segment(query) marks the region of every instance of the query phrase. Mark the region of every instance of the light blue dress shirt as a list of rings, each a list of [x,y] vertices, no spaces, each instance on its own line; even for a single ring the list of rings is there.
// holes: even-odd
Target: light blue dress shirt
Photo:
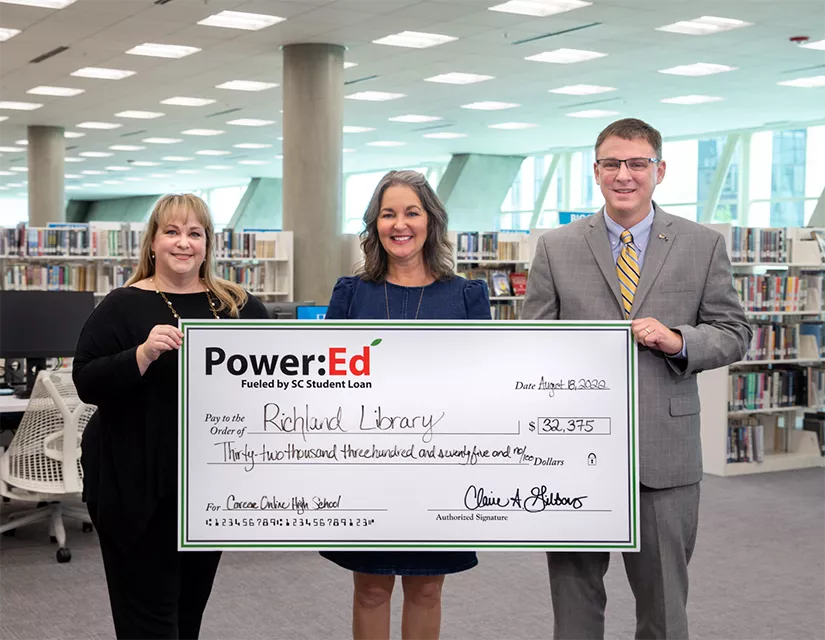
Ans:
[[[631,234],[633,238],[632,244],[636,250],[640,272],[642,271],[646,252],[654,219],[654,209],[652,205],[650,211],[646,217],[628,230]],[[617,263],[622,247],[622,243],[620,239],[621,234],[625,229],[608,215],[605,210],[603,214],[608,233],[608,237],[613,255],[614,263]],[[680,353],[668,357],[676,358],[686,358],[686,345],[683,338],[683,346]]]

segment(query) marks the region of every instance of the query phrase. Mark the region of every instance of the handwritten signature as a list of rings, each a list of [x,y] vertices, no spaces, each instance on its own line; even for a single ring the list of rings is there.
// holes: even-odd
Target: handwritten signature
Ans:
[[[464,506],[471,511],[485,508],[512,509],[521,509],[532,513],[541,512],[550,507],[571,507],[575,510],[581,509],[587,496],[570,497],[562,495],[558,492],[548,491],[546,485],[531,487],[529,496],[523,499],[520,495],[520,489],[516,488],[513,494],[508,497],[495,495],[491,492],[475,485],[470,485],[467,489],[464,496]]]

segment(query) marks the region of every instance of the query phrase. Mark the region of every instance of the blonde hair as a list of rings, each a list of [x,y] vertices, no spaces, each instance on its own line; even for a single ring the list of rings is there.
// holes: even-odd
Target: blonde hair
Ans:
[[[173,217],[183,212],[186,217],[193,215],[198,223],[204,228],[206,236],[206,246],[205,259],[200,268],[199,275],[206,286],[219,301],[217,311],[225,311],[232,317],[238,318],[240,309],[246,304],[248,296],[245,290],[239,285],[219,277],[215,273],[214,240],[214,229],[208,205],[199,197],[190,193],[185,194],[168,194],[163,196],[156,202],[150,215],[142,242],[138,266],[135,272],[124,286],[128,286],[155,275],[155,262],[152,256],[152,243],[159,229]]]

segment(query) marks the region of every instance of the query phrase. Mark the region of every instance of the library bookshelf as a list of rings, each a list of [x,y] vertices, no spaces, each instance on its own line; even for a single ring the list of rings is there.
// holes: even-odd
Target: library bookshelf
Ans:
[[[822,445],[825,411],[823,322],[825,315],[823,304],[823,280],[825,276],[825,247],[819,239],[825,237],[825,231],[811,228],[743,228],[725,224],[709,224],[724,236],[731,261],[735,286],[754,330],[754,336],[745,360],[698,375],[701,404],[701,431],[705,473],[724,477],[825,466]]]

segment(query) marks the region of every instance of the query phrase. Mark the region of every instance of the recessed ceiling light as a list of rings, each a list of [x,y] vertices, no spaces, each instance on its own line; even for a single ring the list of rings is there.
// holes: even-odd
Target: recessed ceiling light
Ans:
[[[358,66],[358,63],[345,61],[343,64],[343,67],[345,70],[351,68]]]
[[[108,166],[107,165],[106,170],[111,171],[121,172],[130,170],[131,169],[127,167],[117,166]]]
[[[97,183],[83,183],[81,186],[85,188],[95,188],[101,186]]]
[[[376,129],[371,127],[355,126],[343,126],[343,133],[361,133],[370,132]]]
[[[109,185],[117,185],[122,184],[122,181],[118,180],[104,180],[103,183]]]
[[[825,39],[816,41],[800,45],[801,48],[805,48],[819,50],[825,50]]]
[[[82,171],[82,174],[87,175],[105,175],[106,173],[105,171],[97,170],[86,170]]]
[[[411,114],[388,118],[388,121],[408,123],[423,123],[437,121],[442,119],[442,117]]]
[[[425,78],[425,81],[439,83],[462,85],[472,84],[494,79],[494,76],[475,74],[456,72],[452,72]]]
[[[236,148],[247,149],[260,149],[269,148],[273,146],[272,144],[264,143],[239,143],[232,146]]]
[[[20,172],[20,173],[29,171],[27,167],[19,166],[15,166],[17,167],[10,167],[10,170],[16,172]]]
[[[588,6],[593,3],[580,0],[510,0],[510,1],[488,8],[488,10],[538,17],[544,17]]]
[[[64,174],[64,178],[67,179],[79,179],[83,176],[76,174]]]
[[[238,80],[233,80],[217,85],[216,88],[222,89],[242,91],[250,91],[250,92],[267,90],[278,86],[278,84],[265,82]]]
[[[8,116],[0,116],[0,122],[4,121],[8,119]]]
[[[166,114],[159,112],[144,111],[136,110],[127,110],[122,112],[114,113],[115,117],[129,118],[134,119],[156,119],[164,116]]]
[[[458,40],[458,38],[445,35],[421,32],[408,31],[404,31],[399,33],[387,36],[373,41],[373,43],[393,46],[413,48],[426,48],[439,45]]]
[[[181,169],[176,171],[176,173],[181,174],[196,174],[200,172],[198,170],[188,169]]]
[[[159,178],[164,178],[169,177],[170,174],[162,173],[153,173],[148,175],[150,176],[148,177]]]
[[[619,112],[615,111],[592,109],[590,110],[585,110],[564,114],[567,116],[581,118],[597,118],[618,115]]]
[[[76,185],[65,185],[64,189],[67,190],[76,190],[81,188],[80,186]]]
[[[196,155],[211,156],[219,156],[228,155],[232,153],[228,151],[218,150],[200,150],[195,152]]]
[[[215,170],[227,170],[232,168],[231,166],[225,165],[208,165],[207,164],[206,169]]]
[[[778,85],[804,88],[808,88],[825,87],[825,75],[799,78],[793,80],[777,82]]]
[[[488,128],[507,130],[516,130],[532,128],[539,126],[534,123],[512,122],[505,122],[496,124],[488,125]]]
[[[670,104],[693,105],[714,102],[725,100],[721,97],[701,95],[686,95],[670,98],[663,99],[659,102]]]
[[[396,147],[403,146],[407,143],[399,141],[375,141],[367,143],[368,146],[385,147]]]
[[[162,163],[158,162],[150,161],[136,161],[132,162],[132,166],[145,167],[152,167],[161,166]]]
[[[349,99],[368,101],[386,101],[405,97],[406,94],[396,93],[392,93],[377,91],[363,91],[345,96]]]
[[[229,121],[225,124],[239,126],[249,126],[254,127],[271,125],[276,121],[259,119],[243,118]]]
[[[525,60],[551,63],[562,64],[568,64],[582,62],[607,56],[607,54],[594,51],[563,48],[545,52],[531,56],[526,57]]]
[[[612,87],[584,84],[579,84],[577,85],[571,85],[549,90],[550,93],[569,95],[592,95],[614,91],[617,89]]]
[[[16,140],[15,143],[16,145],[27,146],[29,144],[27,139]]]
[[[198,25],[248,30],[255,31],[265,28],[286,20],[286,18],[270,15],[231,11],[226,10],[210,16],[198,22]]]
[[[70,76],[100,79],[118,80],[134,75],[136,72],[128,70],[115,69],[91,67],[85,67],[71,73]]]
[[[175,138],[155,137],[151,137],[142,140],[142,142],[153,144],[171,144],[178,143],[182,142],[182,139]]]
[[[124,180],[126,181],[130,181],[135,182],[142,181],[145,179],[141,177],[137,177],[131,176],[129,177],[125,177]]]
[[[172,45],[153,43],[143,43],[124,52],[127,54],[154,57],[176,59],[185,57],[201,51],[201,48],[179,45]]]
[[[161,159],[165,161],[178,162],[190,161],[194,159],[193,157],[177,156],[166,156]]]
[[[461,105],[461,108],[479,110],[501,110],[513,108],[521,106],[519,103],[513,103],[490,101],[481,101],[483,102],[478,102]]]
[[[79,155],[84,157],[93,158],[99,158],[110,157],[114,155],[109,152],[86,151],[84,152],[80,152]]]
[[[78,0],[0,0],[0,2],[37,7],[55,9],[62,9]]]
[[[87,134],[80,132],[68,131],[64,131],[64,138],[69,139],[73,139],[83,137]]]
[[[107,147],[111,150],[120,151],[136,151],[145,150],[147,147],[136,145],[114,145]]]
[[[453,139],[467,137],[467,134],[463,133],[451,132],[437,132],[433,133],[423,134],[423,138],[438,139]]]
[[[237,162],[239,163],[237,164],[251,165],[260,165],[269,164],[269,162],[264,160],[241,160]]]
[[[64,158],[64,162],[67,163],[76,163],[85,162],[85,158],[67,156],[67,157]]]
[[[710,63],[700,63],[686,65],[682,65],[661,70],[658,72],[665,74],[689,76],[704,76],[736,70],[738,68],[729,66]]]
[[[20,30],[8,28],[4,28],[0,27],[0,43],[8,40],[21,32]]]
[[[275,159],[282,160],[283,158],[283,154],[278,154],[274,156]]]
[[[123,126],[121,123],[112,123],[91,121],[89,122],[85,122],[75,125],[79,128],[84,128],[102,130],[109,130],[119,128]]]
[[[184,97],[178,96],[160,101],[161,104],[180,106],[195,107],[205,106],[216,102],[216,100],[190,97]]]
[[[746,22],[741,20],[709,16],[703,16],[689,21],[681,21],[656,28],[656,30],[690,35],[705,35],[727,31],[752,25],[753,23]]]
[[[0,152],[6,153],[21,152],[25,150],[26,149],[16,147],[8,146],[0,146]]]
[[[17,110],[26,111],[30,111],[38,109],[42,107],[43,105],[39,103],[22,102],[10,101],[0,101],[0,109]]]
[[[43,95],[63,97],[70,97],[85,93],[84,89],[71,88],[67,87],[45,86],[37,86],[27,91],[26,93],[34,95]]]
[[[221,130],[205,129],[189,129],[181,132],[181,134],[185,135],[202,136],[214,136],[223,134],[225,132]]]

